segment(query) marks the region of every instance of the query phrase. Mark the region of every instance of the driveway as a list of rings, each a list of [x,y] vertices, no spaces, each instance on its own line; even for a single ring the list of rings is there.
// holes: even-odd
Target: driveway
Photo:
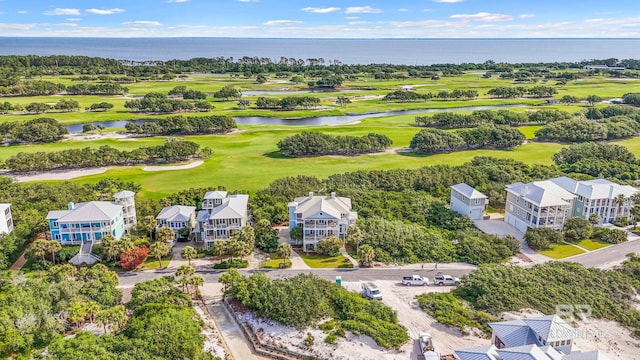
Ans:
[[[582,254],[566,258],[561,260],[562,261],[579,263],[586,267],[591,267],[604,269],[608,269],[621,264],[626,258],[626,254],[634,252],[640,252],[640,240],[629,241],[624,243],[613,245],[587,253]]]
[[[492,234],[501,237],[508,235],[512,236],[520,241],[520,252],[531,260],[531,265],[546,262],[552,260],[552,259],[536,252],[529,247],[524,240],[524,233],[521,232],[514,227],[506,223],[502,220],[475,220],[474,223],[478,229],[488,234]]]

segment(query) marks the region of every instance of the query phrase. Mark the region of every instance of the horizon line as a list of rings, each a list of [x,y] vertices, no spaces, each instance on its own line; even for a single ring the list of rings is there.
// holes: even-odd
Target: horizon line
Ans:
[[[8,36],[0,35],[0,39],[7,39],[11,38],[24,39],[228,39],[275,40],[640,40],[640,37],[546,37],[448,37],[391,37],[369,38],[333,38],[293,37],[239,37],[217,36],[164,36],[142,37],[126,37],[108,36],[104,37],[86,36]]]

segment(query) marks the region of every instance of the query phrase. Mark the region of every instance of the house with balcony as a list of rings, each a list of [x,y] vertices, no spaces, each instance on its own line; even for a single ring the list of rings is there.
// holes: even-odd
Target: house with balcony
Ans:
[[[10,234],[13,230],[14,226],[12,216],[11,208],[11,204],[7,203],[0,203],[0,234]]]
[[[464,216],[468,216],[472,220],[482,220],[488,203],[488,197],[474,188],[465,183],[462,183],[451,186],[450,209]]]
[[[637,197],[640,190],[632,186],[618,184],[605,179],[598,179],[583,181],[577,181],[568,177],[564,176],[549,180],[575,195],[571,216],[585,219],[589,219],[593,214],[597,214],[600,219],[600,223],[607,223],[616,221],[623,217],[629,218],[633,217],[632,210],[635,206]]]
[[[303,228],[303,237],[301,241],[297,242],[292,240],[292,244],[298,245],[302,245],[304,251],[315,251],[317,242],[329,236],[336,236],[342,239],[346,238],[348,228],[355,225],[357,218],[357,213],[352,211],[351,199],[344,197],[339,197],[333,192],[328,196],[315,196],[311,191],[308,196],[295,198],[294,201],[288,204],[289,212],[289,230],[299,227]]]
[[[156,231],[165,226],[170,228],[175,232],[174,240],[179,239],[179,231],[186,228],[191,234],[191,230],[195,227],[195,216],[196,206],[190,206],[174,205],[163,208],[156,217],[157,222]]]
[[[49,212],[46,218],[49,224],[52,239],[58,241],[63,245],[75,245],[98,242],[106,235],[111,235],[118,240],[125,235],[124,217],[122,205],[111,202],[101,201],[92,201],[76,204],[69,202],[67,210],[53,210]]]
[[[562,229],[566,220],[571,217],[575,195],[550,180],[538,181],[525,184],[520,182],[506,186],[505,221],[523,233],[529,228],[539,228],[543,227],[552,228],[558,230]]]
[[[137,223],[137,219],[135,203],[135,193],[131,191],[125,190],[117,192],[113,195],[115,203],[121,205],[123,209],[123,213],[125,230],[129,232],[135,227]]]
[[[454,350],[460,360],[476,360],[480,359],[489,360],[602,360],[606,356],[598,351],[584,352],[574,351],[573,342],[579,335],[578,331],[557,315],[546,316],[499,322],[489,324],[492,330],[491,345],[458,350]]]
[[[192,232],[195,234],[196,241],[200,241],[204,242],[205,248],[210,249],[212,244],[216,241],[224,241],[229,240],[232,233],[240,230],[247,225],[249,220],[248,209],[248,203],[249,195],[243,194],[236,194],[228,196],[226,191],[212,191],[206,193],[203,199],[202,206],[202,210],[197,214],[195,227]]]

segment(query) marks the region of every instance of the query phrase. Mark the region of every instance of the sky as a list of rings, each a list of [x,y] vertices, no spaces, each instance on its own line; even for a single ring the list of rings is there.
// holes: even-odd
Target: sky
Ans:
[[[285,38],[556,38],[640,38],[640,0],[379,0],[375,1],[359,0],[129,0],[0,0],[0,36],[67,37],[256,37]]]

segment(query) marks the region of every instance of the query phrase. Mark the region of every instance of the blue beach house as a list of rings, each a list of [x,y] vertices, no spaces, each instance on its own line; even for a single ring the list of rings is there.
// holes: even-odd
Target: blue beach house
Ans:
[[[46,219],[48,221],[52,239],[58,241],[63,245],[78,245],[78,244],[98,242],[107,234],[111,234],[114,238],[119,239],[125,235],[125,229],[123,209],[122,205],[115,203],[103,201],[92,201],[78,204],[69,203],[67,210],[57,210],[49,211]]]

